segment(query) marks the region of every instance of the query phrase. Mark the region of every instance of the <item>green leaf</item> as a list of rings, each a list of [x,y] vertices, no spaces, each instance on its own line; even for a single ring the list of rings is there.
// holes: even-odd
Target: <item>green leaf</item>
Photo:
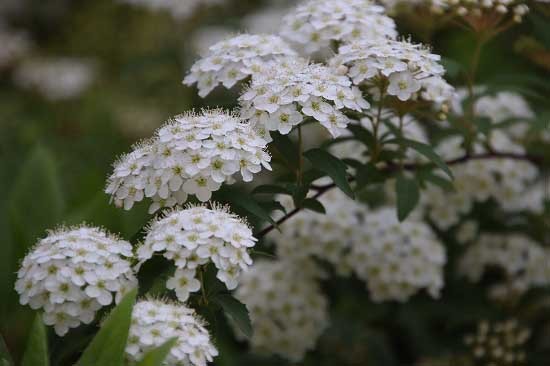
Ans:
[[[421,170],[417,172],[417,177],[423,181],[426,181],[434,184],[446,191],[454,191],[455,189],[453,182],[434,174],[430,171],[423,171]]]
[[[460,74],[461,73],[466,71],[463,65],[457,61],[446,57],[442,57],[441,62],[444,67],[446,71],[446,75],[447,75],[451,78],[457,78]]]
[[[132,311],[138,289],[132,289],[111,312],[102,325],[95,337],[86,349],[78,362],[78,366],[122,366],[124,359],[124,353],[130,328]]]
[[[304,155],[311,163],[314,167],[327,174],[342,191],[351,198],[354,198],[354,194],[349,184],[346,173],[347,165],[326,151],[319,149],[312,149],[304,153]]]
[[[249,315],[248,310],[245,305],[235,298],[228,294],[221,294],[216,296],[215,296],[214,300],[220,305],[225,313],[235,324],[242,333],[247,337],[251,337],[252,333],[252,328],[251,321]]]
[[[273,142],[269,145],[275,149],[276,156],[280,157],[283,162],[290,170],[294,171],[298,169],[298,164],[299,150],[292,141],[287,135],[282,135],[278,133],[272,133]]]
[[[371,131],[368,130],[362,126],[357,124],[348,124],[347,129],[351,131],[355,138],[363,143],[370,149],[372,149],[376,143],[376,141]]]
[[[406,139],[400,139],[398,140],[406,146],[415,150],[426,157],[438,167],[442,170],[453,180],[453,175],[450,169],[440,156],[436,154],[432,147],[426,144],[417,141]]]
[[[372,183],[380,183],[384,181],[384,176],[376,167],[373,163],[369,163],[362,165],[357,169],[356,176],[356,189],[359,190],[366,186],[367,184]]]
[[[12,366],[14,365],[13,360],[5,343],[2,335],[0,335],[0,366]]]
[[[255,187],[251,193],[254,194],[286,194],[288,195],[292,193],[287,189],[283,187],[276,185],[261,185],[256,187]]]
[[[162,366],[164,361],[168,355],[171,349],[177,342],[177,338],[173,337],[164,343],[160,346],[153,349],[146,353],[143,358],[136,366]]]
[[[34,320],[29,334],[25,352],[22,359],[21,366],[47,366],[50,364],[49,359],[47,338],[46,329],[39,313],[37,314]]]
[[[404,221],[413,210],[419,202],[420,196],[420,192],[418,184],[416,180],[411,178],[407,178],[402,175],[398,175],[396,182],[397,204],[397,212],[399,221]]]
[[[231,190],[227,189],[223,192],[219,191],[218,195],[225,200],[255,216],[262,220],[266,221],[275,226],[277,226],[275,221],[270,217],[269,212],[264,209],[259,203],[252,199],[250,195],[241,192],[236,190]]]
[[[12,230],[18,244],[17,256],[21,257],[31,245],[49,229],[58,224],[61,219],[65,206],[62,190],[57,171],[56,160],[49,150],[39,146],[30,155],[23,164],[15,179],[12,192],[9,196],[9,217]]]
[[[302,201],[302,207],[322,214],[326,214],[326,210],[322,203],[315,199],[311,198],[308,198]]]

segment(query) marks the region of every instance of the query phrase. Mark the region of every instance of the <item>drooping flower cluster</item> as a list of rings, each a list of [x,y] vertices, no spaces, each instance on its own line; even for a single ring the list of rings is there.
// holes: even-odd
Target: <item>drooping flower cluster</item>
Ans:
[[[15,83],[21,88],[34,90],[40,94],[45,98],[53,101],[66,100],[80,96],[93,82],[96,74],[94,64],[88,60],[64,58],[58,59],[35,59],[26,61],[19,65],[15,71],[14,78]]]
[[[514,318],[509,320],[498,322],[493,322],[483,321],[478,324],[477,332],[466,336],[464,340],[469,349],[476,363],[485,365],[520,366],[526,364],[527,355],[525,351],[525,345],[530,338],[531,332],[528,328],[522,327]]]
[[[432,53],[424,46],[420,44],[414,44],[405,40],[388,40],[384,42],[368,41],[361,40],[353,43],[342,45],[339,49],[338,53],[330,62],[333,66],[344,65],[348,68],[347,74],[353,81],[354,85],[365,85],[377,99],[382,95],[394,96],[401,101],[422,100],[439,104],[450,101],[455,90],[442,77],[445,71],[440,62],[440,56]]]
[[[38,243],[24,259],[19,270],[15,288],[20,296],[20,303],[44,311],[43,320],[48,325],[53,325],[57,334],[63,336],[72,328],[92,322],[99,309],[112,303],[114,299],[118,301],[125,292],[135,287],[137,283],[129,259],[132,255],[132,247],[130,243],[121,240],[99,229],[84,226],[73,229],[62,229],[52,232]]]
[[[222,183],[233,183],[233,175],[239,172],[245,182],[252,181],[253,174],[258,173],[262,168],[271,169],[269,163],[270,157],[265,150],[266,141],[259,137],[249,126],[236,116],[220,110],[204,111],[200,114],[188,113],[176,116],[159,129],[151,140],[136,146],[133,152],[122,157],[114,166],[114,171],[109,179],[106,192],[112,196],[116,205],[129,209],[146,196],[154,201],[150,208],[150,213],[162,208],[184,203],[189,195],[194,195],[200,200],[204,202],[210,199],[212,192],[218,190]]]
[[[154,254],[161,253],[166,258],[174,262],[176,269],[175,273],[167,282],[167,288],[175,290],[177,296],[180,301],[186,301],[190,293],[200,290],[200,283],[197,279],[197,272],[202,266],[212,262],[218,270],[216,277],[232,290],[237,286],[240,274],[253,263],[246,249],[253,247],[256,241],[249,226],[242,219],[231,213],[225,208],[214,206],[212,210],[202,206],[190,206],[186,209],[173,211],[165,217],[153,222],[148,230],[144,243],[138,249],[137,254],[140,264],[150,259]]]
[[[540,211],[540,201],[534,200],[525,201],[521,199],[538,178],[538,169],[530,162],[505,158],[492,158],[490,159],[472,159],[460,164],[456,164],[451,167],[454,177],[453,183],[455,190],[451,192],[445,191],[441,187],[429,184],[421,199],[428,215],[439,228],[446,229],[454,225],[460,221],[460,217],[471,210],[475,202],[484,202],[490,198],[496,201],[502,209],[509,211],[520,207],[530,211]],[[440,142],[436,149],[440,156],[447,161],[463,157],[466,153],[462,146],[462,139],[458,137],[450,137]],[[499,130],[493,131],[489,140],[494,150],[522,154],[526,151],[522,147],[514,143]],[[480,145],[475,145],[473,155],[486,153],[486,148]],[[526,206],[532,203],[533,207]]]
[[[211,362],[219,353],[213,344],[204,322],[192,309],[180,304],[169,303],[159,300],[143,300],[136,303],[133,309],[132,319],[126,351],[128,359],[134,364],[141,360],[145,353],[163,344],[172,338],[176,338],[176,342],[162,364],[168,366],[191,365],[196,366],[206,366],[207,362]]]
[[[397,34],[395,22],[384,14],[384,8],[369,0],[342,0],[338,1],[328,0],[307,0],[299,5],[284,18],[281,32],[282,36],[302,46],[305,52],[310,54],[327,47],[333,42],[347,42],[361,39],[385,41],[386,38],[395,38]]]
[[[283,224],[280,232],[274,232],[271,237],[275,243],[278,258],[289,258],[301,260],[313,257],[327,261],[335,267],[337,271],[343,274],[349,274],[348,255],[353,242],[359,239],[357,235],[360,224],[360,215],[367,215],[367,207],[347,197],[339,190],[332,190],[323,195],[319,200],[326,210],[326,214],[319,213],[308,210],[301,211]],[[287,211],[294,209],[291,199],[287,196],[284,196],[279,199]]]
[[[546,286],[550,284],[550,252],[528,237],[518,234],[485,234],[481,235],[477,241],[468,248],[460,263],[460,272],[473,282],[479,282],[486,271],[490,268],[499,268],[504,274],[503,280],[490,289],[490,296],[498,299],[521,294],[533,287]]]
[[[434,297],[438,297],[443,284],[443,267],[446,262],[446,253],[442,244],[428,225],[414,218],[409,218],[403,222],[399,223],[394,208],[380,208],[366,215],[360,225],[362,234],[359,240],[355,240],[349,255],[349,263],[358,277],[366,282],[373,300],[378,302],[389,300],[405,301],[420,290],[425,289]]]
[[[228,89],[232,87],[239,81],[259,72],[266,67],[266,62],[282,56],[292,56],[296,54],[280,37],[273,35],[257,35],[243,34],[222,41],[210,46],[207,54],[193,65],[190,72],[184,79],[185,84],[190,85],[197,84],[199,90],[198,94],[202,97],[206,96],[220,83]]]
[[[253,75],[249,89],[239,98],[243,108],[242,114],[251,120],[261,130],[278,131],[282,134],[288,134],[293,127],[301,123],[306,117],[310,117],[323,125],[335,137],[339,136],[350,120],[341,110],[345,108],[359,112],[370,107],[368,102],[364,100],[359,89],[351,86],[351,81],[345,76],[339,75],[331,68],[318,64],[311,64],[307,61],[297,57],[273,61],[265,68],[264,72]]]
[[[121,2],[130,4],[135,6],[139,6],[156,12],[167,12],[175,19],[181,21],[191,17],[203,6],[210,6],[223,3],[225,0],[151,0],[118,0]]]
[[[321,274],[316,266],[311,262],[303,261],[297,262],[286,260],[280,261],[257,261],[242,277],[241,282],[236,292],[236,297],[246,305],[249,311],[253,329],[253,334],[249,341],[256,351],[276,354],[295,362],[302,360],[306,352],[314,348],[318,338],[328,325],[328,302],[321,292],[317,279]]]
[[[434,6],[434,10],[439,12],[446,11],[454,12],[460,16],[467,19],[469,23],[476,23],[479,18],[486,17],[494,18],[494,21],[498,21],[510,15],[512,20],[516,22],[521,22],[523,17],[528,13],[529,9],[524,0],[445,0],[443,6],[438,9]]]

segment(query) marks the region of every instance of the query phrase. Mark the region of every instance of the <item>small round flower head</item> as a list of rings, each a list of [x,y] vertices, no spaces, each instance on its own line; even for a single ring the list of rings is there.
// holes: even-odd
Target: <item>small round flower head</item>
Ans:
[[[470,351],[475,364],[485,365],[522,366],[526,364],[527,353],[525,351],[525,346],[530,337],[531,333],[529,329],[522,326],[514,319],[509,319],[505,321],[496,322],[480,321],[476,333],[467,335],[464,340]]]
[[[440,62],[440,55],[432,54],[427,48],[420,44],[414,44],[406,40],[388,40],[384,42],[368,41],[362,41],[341,45],[338,54],[329,62],[336,67],[347,69],[347,74],[352,80],[355,85],[362,85],[368,87],[376,99],[380,98],[381,94],[393,96],[401,101],[422,100],[439,104],[449,101],[453,95],[454,89],[442,77],[445,71]]]
[[[178,366],[182,365],[195,366],[204,366],[219,354],[213,343],[204,322],[193,310],[181,304],[177,304],[159,300],[143,300],[137,302],[133,308],[132,319],[126,350],[127,357],[133,366],[143,358],[144,354],[153,349],[160,346],[172,338],[176,338],[176,342],[162,364],[168,366]]]
[[[367,207],[351,199],[339,190],[331,190],[322,196],[319,200],[326,210],[326,215],[308,210],[301,211],[283,224],[280,232],[276,232],[271,236],[276,246],[276,250],[278,258],[306,259],[312,257],[326,261],[334,266],[339,273],[348,275],[350,271],[347,256],[353,241],[357,239],[357,229],[360,225],[359,215],[367,213]],[[283,206],[289,211],[294,208],[292,201],[288,196],[279,198]]]
[[[174,117],[158,130],[152,139],[135,147],[133,152],[124,156],[114,164],[114,171],[109,179],[106,192],[111,195],[116,205],[129,209],[146,196],[154,201],[150,207],[150,212],[154,212],[160,208],[184,203],[189,195],[194,195],[202,202],[209,200],[213,191],[218,190],[223,183],[232,183],[234,174],[240,173],[245,182],[251,181],[254,174],[260,172],[262,168],[271,169],[269,164],[270,156],[265,150],[266,142],[238,117],[220,110],[204,111],[200,114],[188,113]]]
[[[360,226],[362,230],[362,237],[355,241],[351,249],[349,262],[357,276],[366,282],[374,301],[380,302],[390,300],[404,301],[422,289],[427,289],[431,296],[438,297],[443,284],[443,267],[446,261],[445,249],[441,243],[428,225],[420,221],[411,218],[399,224],[394,208],[382,208],[366,215]]]
[[[455,189],[453,192],[444,191],[441,187],[429,184],[421,198],[422,205],[427,208],[427,213],[432,221],[441,229],[447,229],[459,222],[461,215],[469,213],[475,202],[483,202],[493,198],[503,210],[510,211],[522,206],[519,202],[531,188],[538,176],[538,169],[531,162],[502,158],[486,159],[471,160],[451,167],[454,176],[453,185]],[[450,137],[440,142],[436,149],[439,155],[446,161],[456,159],[464,156],[465,152],[462,146],[463,139],[458,137]],[[504,151],[522,154],[524,149],[513,142],[500,131],[494,130],[491,134],[490,143],[495,151]],[[540,210],[540,202],[531,201],[522,201],[530,204],[525,209],[536,211]],[[485,148],[478,143],[474,148],[474,154],[481,154],[486,152]]]
[[[347,42],[360,39],[379,40],[384,42],[386,38],[395,38],[397,34],[395,22],[384,14],[384,8],[369,0],[307,0],[299,5],[284,18],[281,30],[282,36],[304,47],[304,51],[309,54],[316,52],[331,45],[331,42]]]
[[[328,325],[328,306],[326,298],[321,292],[317,279],[322,275],[317,267],[312,262],[304,261],[297,262],[286,260],[280,261],[258,261],[244,274],[235,296],[247,306],[252,323],[253,334],[249,341],[254,350],[270,354],[275,354],[297,363],[303,359],[307,351],[313,349],[318,339]]]
[[[239,81],[245,79],[251,75],[260,71],[264,66],[266,61],[272,60],[278,57],[296,55],[294,51],[280,37],[273,35],[257,35],[243,34],[222,41],[210,46],[207,54],[193,65],[189,74],[185,77],[184,82],[187,86],[197,83],[200,97],[205,97],[220,83],[228,89],[232,87]]]
[[[15,83],[22,88],[35,90],[45,98],[52,101],[66,100],[80,96],[92,83],[95,77],[95,68],[92,62],[85,60],[65,58],[58,59],[37,59],[26,61],[19,65],[15,71],[14,78]]]
[[[469,247],[460,263],[459,271],[473,282],[479,282],[487,269],[492,268],[498,268],[503,271],[504,280],[491,287],[490,296],[498,299],[523,293],[533,287],[546,286],[550,283],[550,252],[528,237],[518,234],[485,234],[481,235],[475,243]]]
[[[215,206],[211,209],[201,206],[190,206],[186,209],[172,211],[163,218],[156,220],[150,225],[143,245],[138,248],[137,254],[140,264],[148,260],[157,253],[161,253],[166,258],[174,262],[176,269],[175,273],[167,282],[167,288],[175,290],[177,296],[180,301],[186,301],[190,293],[200,290],[200,283],[196,277],[197,268],[212,262],[218,270],[217,278],[224,283],[230,291],[237,286],[240,274],[253,263],[246,249],[253,247],[256,241],[247,223],[224,208]]]
[[[31,308],[44,310],[43,319],[47,325],[53,325],[57,334],[63,336],[72,328],[92,322],[98,310],[121,298],[124,293],[137,285],[137,281],[132,270],[129,259],[132,255],[132,245],[99,229],[83,226],[78,228],[54,230],[38,243],[24,259],[19,270],[15,288],[20,296],[20,303],[24,305],[28,304]]]
[[[268,131],[277,131],[282,134],[289,134],[293,127],[301,123],[305,118],[309,117],[319,122],[335,137],[339,136],[348,124],[349,120],[342,110],[346,108],[360,112],[369,107],[368,101],[364,100],[359,89],[351,86],[351,81],[345,76],[339,75],[332,69],[319,64],[311,64],[300,58],[296,57],[276,60],[270,63],[263,72],[253,75],[252,80],[249,87],[240,98],[243,116],[250,119],[255,126],[266,135]]]

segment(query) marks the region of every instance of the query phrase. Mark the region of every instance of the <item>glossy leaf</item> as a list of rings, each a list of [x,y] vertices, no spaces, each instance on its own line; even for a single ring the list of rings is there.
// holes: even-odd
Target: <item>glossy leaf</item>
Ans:
[[[416,180],[412,178],[408,178],[402,175],[398,175],[396,182],[397,204],[397,213],[399,221],[404,221],[414,209],[418,203],[420,198],[420,193],[419,186]]]
[[[33,322],[31,329],[29,333],[26,347],[21,364],[21,366],[46,366],[50,365],[49,358],[47,336],[46,329],[39,313],[37,314]]]
[[[177,342],[177,338],[171,338],[160,346],[153,349],[146,353],[143,358],[140,362],[138,362],[136,366],[162,366],[164,361],[169,354],[170,350]]]
[[[304,153],[304,155],[311,163],[315,168],[327,174],[342,191],[351,198],[354,198],[354,194],[349,184],[346,171],[347,167],[343,162],[326,151],[319,149],[313,149]]]
[[[248,310],[245,305],[238,300],[228,294],[221,294],[214,297],[215,302],[219,304],[222,308],[225,313],[235,324],[238,328],[246,337],[250,337],[252,334],[252,327],[250,318]]]

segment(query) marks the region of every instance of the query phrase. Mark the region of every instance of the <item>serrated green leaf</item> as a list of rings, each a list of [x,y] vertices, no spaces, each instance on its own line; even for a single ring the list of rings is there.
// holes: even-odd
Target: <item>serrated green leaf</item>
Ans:
[[[354,194],[349,184],[346,171],[347,167],[343,162],[326,151],[319,149],[312,149],[304,153],[304,155],[311,163],[315,168],[327,174],[342,191],[351,198],[354,198]]]
[[[162,366],[164,361],[168,355],[171,349],[177,342],[177,338],[173,337],[164,343],[160,346],[153,349],[146,353],[143,358],[136,366]]]
[[[420,192],[418,184],[416,180],[412,178],[408,178],[402,175],[398,175],[396,182],[397,206],[397,213],[399,221],[404,221],[408,216],[414,209],[418,203],[420,198]]]
[[[50,365],[49,358],[47,336],[46,329],[41,316],[38,314],[36,315],[29,333],[26,348],[22,359],[21,366],[46,366]]]
[[[252,327],[250,318],[248,310],[245,305],[235,298],[228,294],[221,294],[214,297],[215,302],[219,304],[222,308],[225,313],[235,324],[242,333],[247,337],[251,337],[252,333]]]
[[[130,328],[132,311],[138,289],[134,289],[126,294],[119,304],[114,308],[104,322],[96,335],[84,352],[77,365],[80,366],[122,366],[124,359],[124,353]]]
[[[311,210],[322,214],[326,214],[326,210],[322,203],[319,201],[315,199],[311,198],[306,198],[308,199],[303,200],[302,205],[303,208]]]
[[[453,180],[453,173],[447,165],[437,153],[435,153],[434,149],[430,146],[426,144],[417,141],[406,139],[400,139],[398,140],[406,146],[415,150],[426,157],[438,167],[442,170]]]

